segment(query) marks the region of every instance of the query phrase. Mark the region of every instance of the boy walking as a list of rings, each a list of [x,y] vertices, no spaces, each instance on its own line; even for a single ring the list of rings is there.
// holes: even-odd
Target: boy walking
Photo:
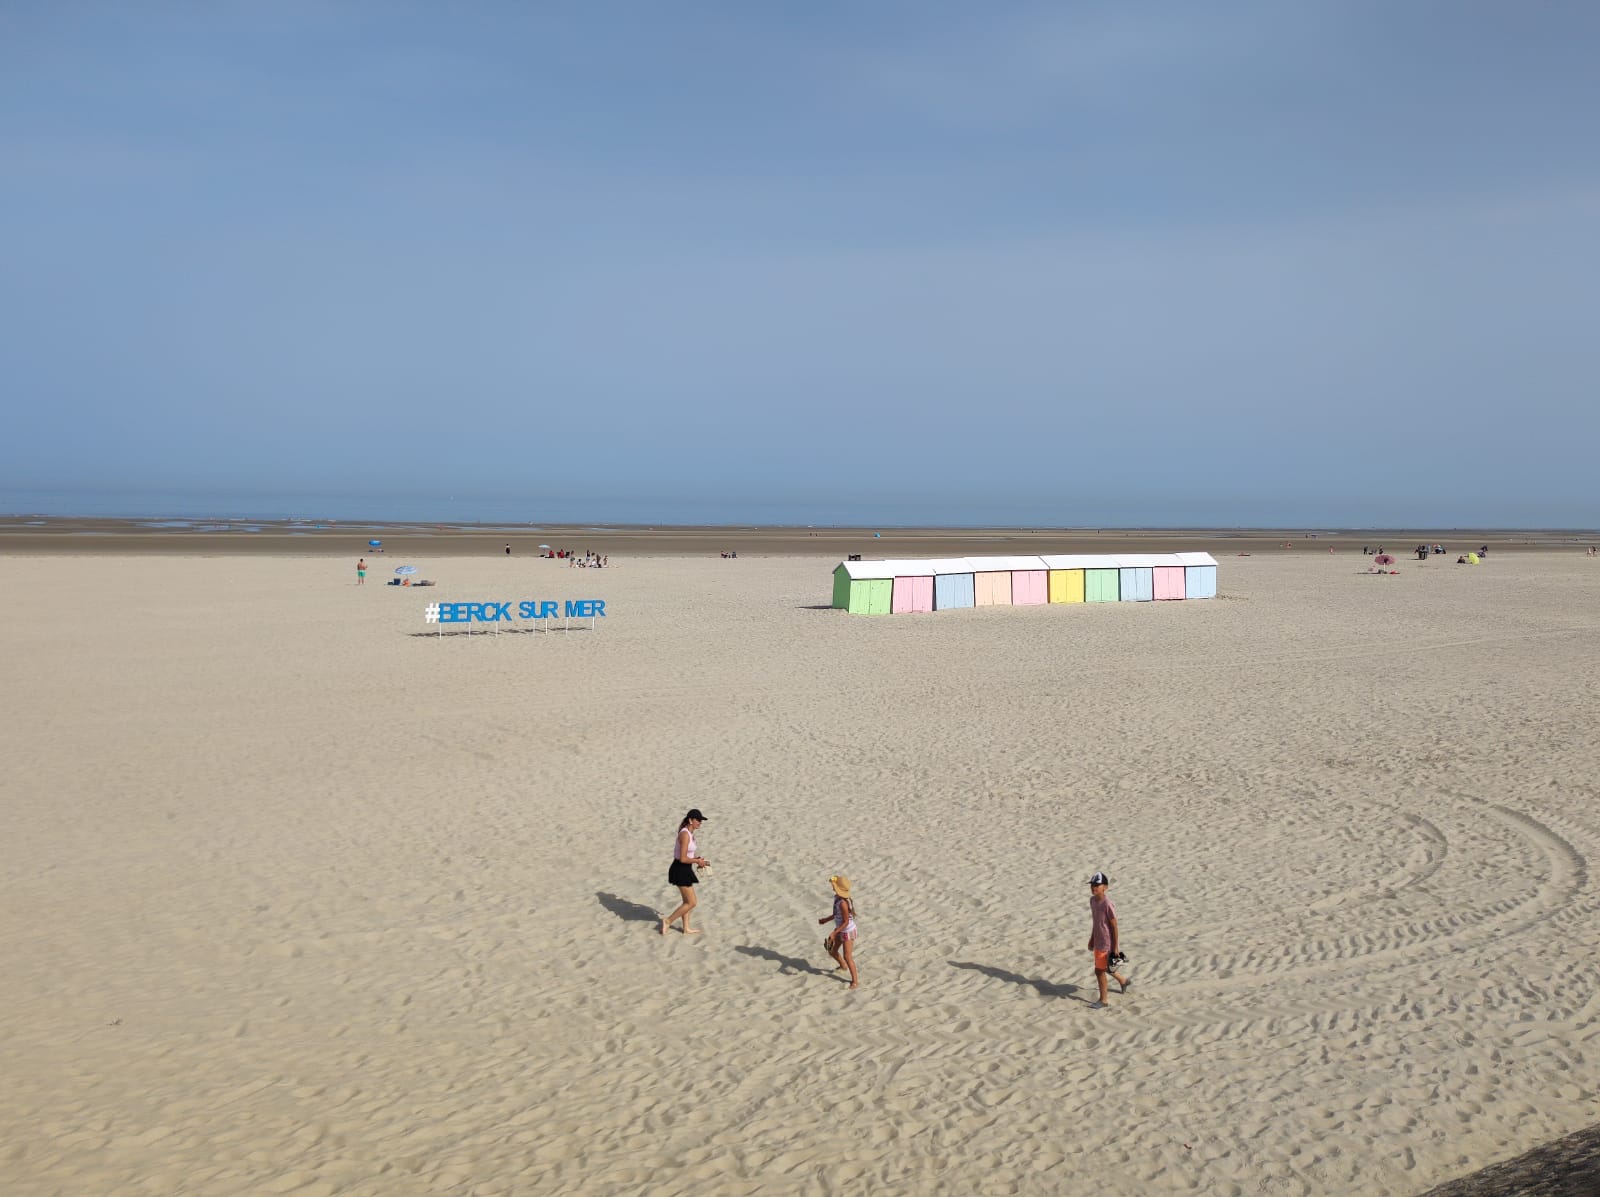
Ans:
[[[1118,980],[1119,992],[1125,993],[1132,983],[1115,970],[1115,962],[1119,954],[1118,928],[1114,906],[1106,895],[1109,879],[1104,873],[1096,871],[1090,878],[1091,934],[1087,949],[1094,953],[1095,969],[1099,998],[1092,1008],[1100,1009],[1107,1005],[1108,987],[1107,978],[1108,974]]]

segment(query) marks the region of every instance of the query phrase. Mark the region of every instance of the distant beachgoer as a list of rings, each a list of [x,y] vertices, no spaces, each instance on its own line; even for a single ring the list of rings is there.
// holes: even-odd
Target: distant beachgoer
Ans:
[[[859,985],[858,973],[853,954],[853,945],[858,933],[851,893],[851,883],[847,877],[840,875],[828,878],[834,894],[832,913],[818,920],[819,925],[831,920],[836,926],[824,941],[824,947],[835,962],[836,969],[847,968],[851,978],[849,988],[854,989]]]
[[[694,888],[699,880],[693,866],[707,867],[709,862],[698,854],[694,833],[707,819],[697,807],[689,811],[681,822],[676,838],[674,852],[668,875],[669,884],[678,887],[682,900],[680,906],[660,922],[660,933],[664,935],[671,924],[681,918],[683,935],[700,934],[699,930],[690,928],[690,920],[697,903]]]
[[[1095,872],[1090,879],[1091,934],[1087,949],[1094,953],[1094,964],[1099,997],[1094,1008],[1103,1008],[1107,1005],[1108,987],[1108,974],[1119,982],[1119,992],[1126,992],[1132,983],[1115,970],[1120,957],[1118,928],[1114,906],[1106,895],[1109,879],[1103,872]]]
[[[507,543],[504,550],[506,555],[511,555],[511,546]]]
[[[364,585],[367,567],[364,558],[358,560],[356,568],[358,585]]]

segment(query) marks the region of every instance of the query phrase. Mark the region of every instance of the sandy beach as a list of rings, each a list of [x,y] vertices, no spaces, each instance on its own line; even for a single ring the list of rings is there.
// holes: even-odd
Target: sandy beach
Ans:
[[[1600,1122],[1600,786],[1595,777],[1600,560],[1538,544],[1470,568],[1439,557],[1380,578],[1357,549],[1218,554],[1220,598],[1202,602],[982,609],[868,619],[829,610],[831,551],[641,556],[630,541],[598,572],[531,557],[406,548],[433,590],[384,587],[392,555],[357,588],[353,552],[84,552],[7,537],[5,587],[0,944],[0,1190],[12,1197],[53,1194],[1002,1193],[1415,1195]],[[427,601],[603,598],[594,628],[442,637],[422,617]],[[706,810],[700,936],[657,935],[674,830],[689,806]],[[1134,986],[1095,1010],[1085,881],[1108,871]],[[849,993],[820,947],[831,872],[855,882],[862,989]]]

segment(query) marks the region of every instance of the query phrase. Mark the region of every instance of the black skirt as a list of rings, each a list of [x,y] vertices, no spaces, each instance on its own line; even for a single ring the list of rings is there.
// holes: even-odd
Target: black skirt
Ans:
[[[697,876],[692,865],[686,862],[674,860],[669,867],[668,881],[671,885],[681,887],[691,887],[697,884]]]

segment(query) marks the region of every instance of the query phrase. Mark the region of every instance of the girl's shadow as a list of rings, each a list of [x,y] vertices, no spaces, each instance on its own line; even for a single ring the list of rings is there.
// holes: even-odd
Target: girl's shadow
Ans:
[[[1059,983],[1047,981],[1042,978],[1031,978],[1009,971],[976,963],[950,960],[948,962],[952,967],[979,972],[990,977],[1010,983],[1033,987],[1041,996],[1062,998],[1071,997],[1082,1002],[1090,999],[1078,997],[1078,986],[1068,983]]]
[[[803,972],[825,977],[834,977],[834,973],[821,969],[800,958],[786,956],[766,948],[750,945],[735,946],[734,950],[742,954],[774,962],[780,965],[780,976],[795,972]]]

